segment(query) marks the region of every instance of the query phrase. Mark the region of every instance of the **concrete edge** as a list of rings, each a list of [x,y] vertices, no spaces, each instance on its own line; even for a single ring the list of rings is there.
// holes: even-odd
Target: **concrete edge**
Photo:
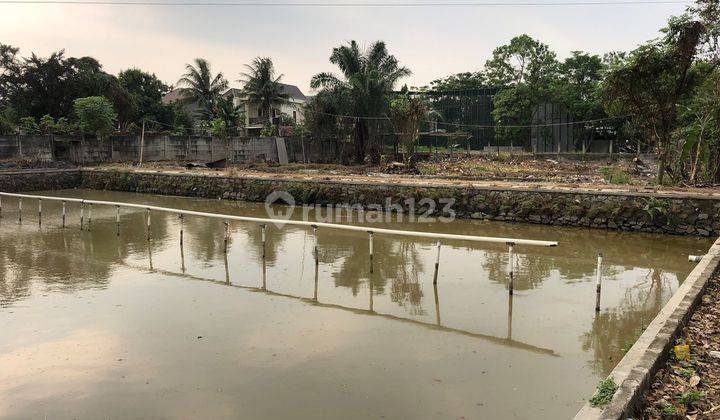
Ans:
[[[587,402],[573,419],[577,420],[624,419],[632,415],[644,393],[650,386],[656,372],[662,367],[676,338],[692,315],[696,307],[700,302],[708,281],[720,264],[720,238],[718,238],[702,259],[686,278],[684,282],[657,315],[636,342],[613,370],[608,377],[612,377],[619,386],[610,403],[602,409],[593,407]]]
[[[432,189],[470,189],[486,191],[518,191],[538,193],[591,195],[602,196],[650,197],[668,199],[692,199],[697,200],[720,201],[720,196],[713,196],[709,194],[693,193],[650,191],[643,191],[639,190],[627,191],[606,189],[592,190],[579,187],[567,187],[559,189],[516,185],[512,186],[490,185],[425,185],[401,182],[385,183],[366,182],[345,180],[299,179],[272,178],[247,175],[241,176],[232,176],[205,174],[183,173],[172,173],[149,170],[130,171],[116,168],[103,168],[83,167],[80,172],[110,172],[133,173],[142,175],[165,176],[169,177],[190,176],[201,178],[224,179],[246,181],[261,181],[281,183],[304,183],[311,182],[315,184],[334,185],[370,186],[379,188],[386,187],[421,188]]]

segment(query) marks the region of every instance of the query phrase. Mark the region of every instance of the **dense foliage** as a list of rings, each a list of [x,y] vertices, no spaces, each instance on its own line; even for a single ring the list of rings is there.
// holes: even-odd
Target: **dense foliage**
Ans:
[[[93,133],[100,137],[107,135],[112,131],[117,115],[111,103],[105,97],[99,96],[91,96],[93,97],[79,98],[74,101],[74,111],[78,118],[79,126],[81,133]]]
[[[271,59],[266,57],[256,57],[251,64],[246,65],[247,72],[241,73],[241,80],[244,84],[243,92],[246,96],[249,102],[256,105],[262,110],[267,121],[271,121],[272,115],[272,107],[288,102],[289,95],[284,93],[281,82],[283,75],[281,74],[276,76],[274,65]]]
[[[29,134],[44,133],[68,134],[77,130],[78,117],[74,111],[75,99],[96,96],[106,98],[117,115],[114,128],[124,131],[131,131],[139,126],[143,117],[156,121],[160,125],[171,125],[174,116],[172,107],[162,105],[161,96],[170,89],[153,75],[137,69],[123,70],[117,77],[105,72],[99,62],[91,57],[67,57],[62,50],[43,57],[32,54],[28,57],[20,57],[18,48],[0,43],[0,133],[24,132]]]
[[[343,163],[378,160],[389,137],[410,156],[422,130],[444,129],[463,133],[462,121],[472,120],[470,109],[493,109],[481,131],[500,145],[528,145],[532,125],[538,125],[538,109],[549,104],[574,121],[574,136],[589,144],[599,138],[613,138],[617,149],[655,152],[659,158],[658,182],[720,183],[720,0],[697,0],[683,15],[670,18],[660,37],[647,42],[630,52],[613,51],[602,56],[576,50],[561,61],[548,45],[523,33],[495,49],[481,70],[459,73],[435,80],[428,86],[397,93],[399,83],[412,73],[389,52],[384,42],[378,40],[364,50],[354,40],[333,49],[329,61],[339,69],[339,74],[319,73],[312,78],[310,86],[318,92],[304,110],[305,123],[300,127],[280,114],[281,129],[291,127],[320,141]],[[90,57],[67,57],[62,50],[45,57],[20,57],[18,48],[0,43],[0,133],[48,134],[95,133],[101,136],[114,130],[134,132],[144,123],[149,130],[167,130],[179,135],[195,130],[225,138],[243,125],[246,118],[230,96],[224,96],[228,83],[222,73],[213,74],[209,61],[199,58],[189,65],[178,83],[181,101],[163,105],[162,97],[172,89],[154,75],[132,67],[115,76],[105,72],[98,61]],[[241,75],[243,98],[259,107],[267,118],[273,108],[289,101],[270,58],[255,58]],[[268,120],[261,132],[266,135],[285,133]]]
[[[316,100],[331,100],[330,106],[334,108],[341,114],[359,117],[353,120],[353,135],[356,161],[361,162],[369,158],[377,158],[381,148],[381,137],[377,125],[372,122],[386,117],[394,89],[399,80],[411,74],[410,70],[399,65],[398,60],[388,52],[385,43],[381,41],[374,42],[367,50],[362,50],[354,39],[347,44],[334,48],[330,57],[330,62],[336,65],[342,73],[341,77],[331,73],[318,73],[311,79],[311,88],[322,89]],[[342,99],[338,100],[331,97],[336,94]],[[344,122],[335,121],[340,125]]]

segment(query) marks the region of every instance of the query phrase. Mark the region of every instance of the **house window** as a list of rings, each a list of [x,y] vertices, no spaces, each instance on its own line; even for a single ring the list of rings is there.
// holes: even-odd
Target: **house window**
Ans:
[[[293,111],[293,119],[296,123],[297,121],[297,112],[295,111]]]

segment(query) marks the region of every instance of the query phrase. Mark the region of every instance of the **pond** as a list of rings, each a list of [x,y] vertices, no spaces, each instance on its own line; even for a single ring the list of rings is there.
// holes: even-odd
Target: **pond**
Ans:
[[[44,201],[42,226],[38,226],[34,200],[26,200],[22,224],[17,222],[17,199],[4,198],[0,231],[0,417],[8,418],[227,418],[518,418],[551,419],[572,417],[693,268],[686,255],[706,253],[711,239],[463,220],[450,223],[393,221],[376,224],[383,228],[559,241],[558,248],[516,246],[517,264],[512,298],[508,292],[507,251],[504,245],[443,240],[437,286],[432,283],[436,250],[435,240],[375,234],[373,269],[370,273],[367,233],[320,229],[317,238],[319,264],[316,278],[312,228],[268,225],[265,264],[260,227],[254,223],[230,222],[227,254],[222,220],[185,216],[182,248],[178,215],[152,212],[151,241],[146,240],[144,210],[122,209],[119,237],[113,207],[94,206],[90,230],[79,230],[79,204],[68,204],[67,228],[61,229],[60,203]],[[267,217],[262,204],[72,189],[37,194],[148,204],[207,212]],[[596,252],[604,252],[602,310],[595,314]]]

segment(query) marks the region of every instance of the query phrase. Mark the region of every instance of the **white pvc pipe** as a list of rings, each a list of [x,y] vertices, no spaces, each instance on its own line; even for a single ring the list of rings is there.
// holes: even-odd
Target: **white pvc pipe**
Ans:
[[[435,266],[434,272],[433,283],[435,286],[437,283],[437,281],[439,266],[440,257],[441,243],[439,240],[437,243],[437,252]]]
[[[306,226],[310,227],[314,226],[333,229],[368,232],[395,235],[427,238],[456,240],[478,242],[495,243],[549,247],[557,246],[559,242],[538,240],[492,237],[423,232],[377,228],[369,228],[365,226],[357,226],[294,220],[283,220],[232,215],[185,210],[156,206],[106,201],[30,195],[0,192],[0,196],[25,198],[40,198],[48,200],[63,201],[113,206],[118,205],[124,207],[158,211],[179,214],[258,223],[274,223],[284,225]]]
[[[688,261],[691,262],[700,262],[704,256],[705,255],[688,255]]]
[[[513,262],[514,254],[514,246],[511,242],[508,246],[508,262],[509,284],[509,294],[513,296],[514,290],[514,260]]]
[[[373,232],[368,232],[369,242],[369,255],[370,269],[370,273],[373,273],[373,252],[374,254],[373,247]]]
[[[601,292],[602,272],[603,254],[598,252],[597,262],[596,277],[596,303],[595,310],[599,312],[600,310]]]
[[[317,226],[313,225],[312,227],[313,231],[314,243],[314,247],[313,251],[316,268],[316,272],[317,271],[319,263],[318,245]]]
[[[119,236],[120,234],[120,206],[117,206],[116,204],[116,236]]]

